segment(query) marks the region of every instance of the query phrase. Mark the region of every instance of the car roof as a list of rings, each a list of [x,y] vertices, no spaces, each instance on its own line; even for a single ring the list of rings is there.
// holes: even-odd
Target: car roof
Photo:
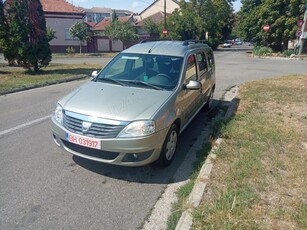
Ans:
[[[149,41],[145,40],[121,52],[124,53],[152,54],[157,55],[164,55],[180,57],[184,57],[185,54],[192,49],[201,48],[205,49],[206,48],[210,48],[207,44],[203,43],[203,41],[194,40],[184,41]]]

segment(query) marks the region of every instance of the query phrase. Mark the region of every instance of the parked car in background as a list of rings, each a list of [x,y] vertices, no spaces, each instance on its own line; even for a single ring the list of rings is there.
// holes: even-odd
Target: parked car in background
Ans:
[[[232,43],[226,42],[223,44],[223,48],[231,48],[232,45],[230,44]]]
[[[179,135],[202,108],[209,110],[212,104],[213,95],[215,88],[215,63],[212,49],[206,44],[199,41],[144,41],[121,52],[104,68],[100,72],[94,71],[92,75],[93,79],[59,100],[52,118],[52,130],[55,143],[71,153],[80,157],[96,161],[112,164],[128,166],[138,166],[157,161],[161,165],[165,166],[170,164],[175,154]]]

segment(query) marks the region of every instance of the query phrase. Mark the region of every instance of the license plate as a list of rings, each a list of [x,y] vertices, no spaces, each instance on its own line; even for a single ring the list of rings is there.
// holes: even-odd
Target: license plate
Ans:
[[[80,136],[69,133],[66,133],[66,140],[72,143],[83,146],[95,149],[101,149],[101,142],[97,140],[90,138]]]

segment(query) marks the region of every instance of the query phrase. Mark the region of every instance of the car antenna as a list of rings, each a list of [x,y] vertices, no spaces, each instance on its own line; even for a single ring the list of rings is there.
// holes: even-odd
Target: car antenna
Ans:
[[[150,49],[149,48],[148,53],[151,53],[153,48],[154,48],[157,43],[154,43]]]

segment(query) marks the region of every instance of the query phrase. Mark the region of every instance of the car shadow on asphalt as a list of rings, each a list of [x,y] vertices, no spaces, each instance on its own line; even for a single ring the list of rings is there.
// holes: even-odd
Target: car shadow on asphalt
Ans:
[[[196,161],[196,154],[190,151],[196,142],[209,143],[210,147],[203,150],[200,157],[204,160],[198,160],[198,166],[201,166],[209,154],[212,147],[212,140],[216,139],[219,132],[218,130],[220,127],[216,124],[212,126],[213,122],[226,116],[230,116],[222,122],[224,124],[230,121],[235,116],[236,110],[240,102],[236,97],[229,102],[222,100],[214,100],[212,110],[208,112],[200,111],[197,115],[184,131],[180,134],[176,155],[171,165],[167,167],[161,167],[156,164],[155,163],[139,167],[130,167],[111,165],[85,159],[74,155],[73,159],[76,164],[94,173],[110,178],[126,181],[130,183],[166,184],[175,183],[189,179],[194,170],[193,161]],[[232,114],[228,115],[227,114],[232,106]],[[199,152],[202,148],[201,144],[197,150]],[[205,131],[206,135],[202,135]],[[200,140],[199,138],[205,138]]]

